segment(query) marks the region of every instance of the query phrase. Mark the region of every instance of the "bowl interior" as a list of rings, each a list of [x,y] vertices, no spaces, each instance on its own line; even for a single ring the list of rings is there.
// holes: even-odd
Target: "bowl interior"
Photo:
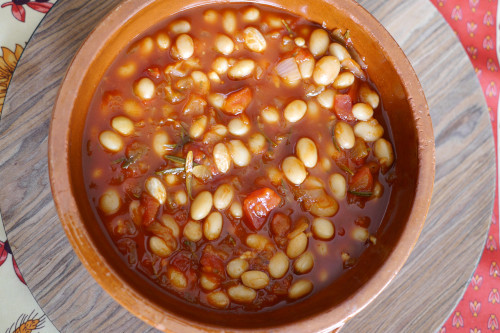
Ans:
[[[316,319],[303,327],[315,330],[333,326],[353,315],[367,304],[393,277],[405,261],[421,230],[430,199],[434,169],[432,129],[425,100],[419,84],[408,62],[397,45],[376,20],[353,1],[311,0],[306,2],[295,0],[256,1],[285,9],[313,21],[325,23],[328,28],[348,29],[356,49],[368,66],[368,75],[379,91],[392,131],[397,167],[388,209],[377,236],[377,244],[364,253],[357,266],[346,273],[329,288],[289,307],[273,310],[227,316],[225,312],[202,308],[177,299],[127,267],[113,246],[105,231],[96,220],[87,197],[82,175],[82,163],[81,148],[84,125],[89,105],[95,89],[103,74],[115,57],[134,37],[173,14],[191,7],[205,4],[209,1],[147,1],[131,0],[124,3],[101,24],[86,42],[75,59],[65,79],[55,108],[50,140],[51,178],[54,196],[62,223],[79,257],[99,283],[124,306],[143,319],[161,329],[167,324],[174,329],[187,322],[198,328],[219,326],[233,328],[285,327],[292,324],[305,324],[311,317]],[[422,149],[423,142],[427,142],[428,152]],[[209,4],[228,2],[218,0]]]

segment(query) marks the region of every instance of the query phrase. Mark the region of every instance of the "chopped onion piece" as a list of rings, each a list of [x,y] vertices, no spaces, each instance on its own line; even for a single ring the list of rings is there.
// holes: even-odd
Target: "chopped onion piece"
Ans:
[[[292,85],[298,83],[301,79],[300,71],[294,58],[288,58],[283,60],[277,64],[276,69],[277,74],[288,84]]]

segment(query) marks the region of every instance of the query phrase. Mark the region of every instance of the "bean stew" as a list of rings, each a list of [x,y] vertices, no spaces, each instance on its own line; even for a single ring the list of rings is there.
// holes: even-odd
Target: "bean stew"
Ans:
[[[280,306],[308,297],[332,283],[357,264],[357,260],[367,248],[377,243],[377,232],[386,211],[395,175],[395,159],[389,126],[377,91],[367,76],[363,59],[356,52],[348,31],[330,30],[299,16],[261,5],[233,4],[216,7],[199,7],[186,10],[139,36],[120,52],[96,89],[87,118],[82,149],[84,177],[88,196],[97,218],[101,222],[129,267],[139,272],[167,291],[186,301],[217,309],[251,311]]]

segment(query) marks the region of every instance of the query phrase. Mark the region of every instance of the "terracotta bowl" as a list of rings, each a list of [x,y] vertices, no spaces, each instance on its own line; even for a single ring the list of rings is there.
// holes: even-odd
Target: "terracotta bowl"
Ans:
[[[175,332],[229,330],[321,331],[340,327],[378,295],[400,270],[416,242],[424,223],[430,202],[435,170],[433,130],[427,104],[420,84],[409,62],[389,33],[366,11],[352,0],[261,0],[255,1],[284,9],[317,22],[324,22],[328,28],[349,29],[351,37],[359,54],[365,57],[369,76],[378,89],[384,106],[389,110],[388,117],[392,128],[398,167],[396,180],[387,212],[377,236],[377,245],[369,248],[360,259],[359,264],[342,276],[336,284],[306,299],[275,310],[244,314],[231,314],[189,305],[171,296],[140,275],[128,268],[95,218],[86,195],[82,174],[82,136],[88,107],[95,89],[104,72],[121,49],[138,34],[178,12],[198,5],[229,2],[225,0],[185,0],[181,1],[127,0],[112,11],[90,35],[75,57],[65,77],[54,109],[49,138],[49,168],[52,191],[61,222],[77,255],[96,281],[118,302],[138,317],[161,330]]]

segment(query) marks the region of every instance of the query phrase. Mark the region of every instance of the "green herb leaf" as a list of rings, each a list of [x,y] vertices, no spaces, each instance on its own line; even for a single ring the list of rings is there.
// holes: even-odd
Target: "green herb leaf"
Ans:
[[[362,192],[349,190],[348,192],[351,194],[358,196],[365,197],[371,197],[373,193],[374,192]]]
[[[294,36],[295,34],[288,24],[283,18],[281,21],[284,26],[288,32],[290,34],[288,35]]]
[[[262,131],[259,132],[265,137],[265,139],[273,146],[271,147],[275,148],[279,145],[269,137]]]
[[[342,164],[338,164],[339,168],[343,170],[344,172],[348,173],[353,176],[355,173],[350,169],[346,166]]]
[[[177,156],[169,155],[164,155],[163,158],[167,160],[171,161],[175,163],[181,164],[185,164],[186,163],[186,159]]]
[[[122,165],[122,169],[128,169],[128,167],[137,162],[140,158],[142,154],[138,153],[137,154],[132,156],[128,159],[123,162]]]
[[[344,35],[345,40],[348,40],[350,37],[350,30],[346,30],[346,31]]]

